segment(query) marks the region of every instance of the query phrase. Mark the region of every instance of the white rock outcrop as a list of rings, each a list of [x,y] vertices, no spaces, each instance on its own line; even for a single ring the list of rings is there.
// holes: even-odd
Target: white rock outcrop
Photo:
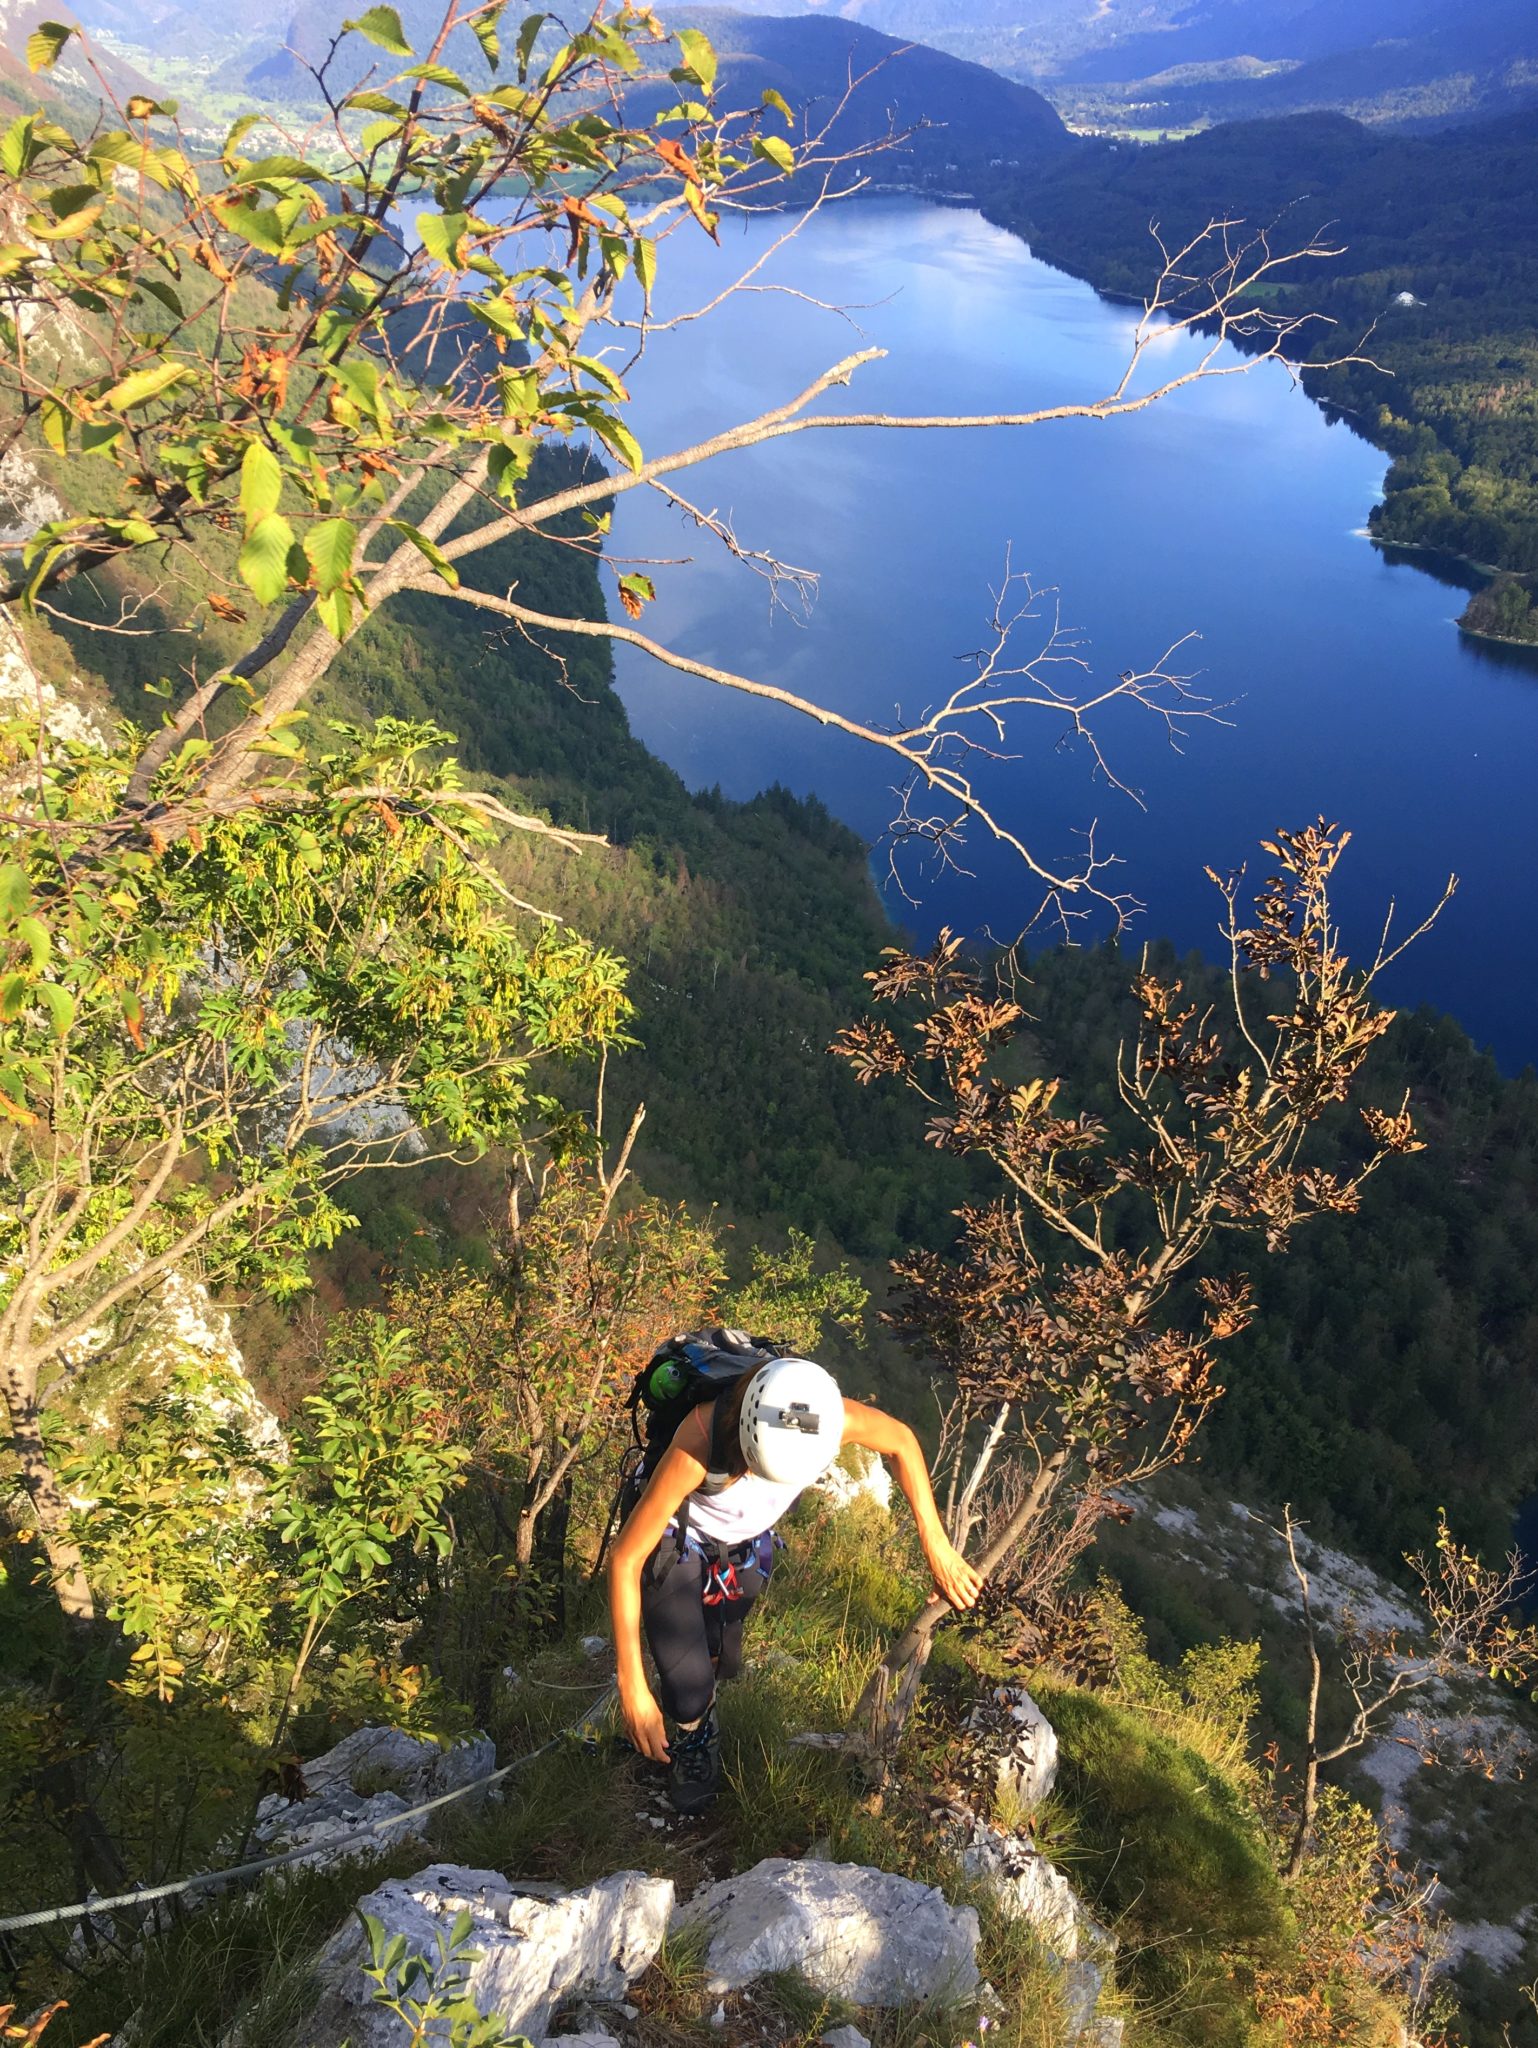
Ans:
[[[819,2037],[821,2048],[872,2048],[867,2036],[854,2026],[846,2024],[832,2029]]]
[[[618,1999],[655,1958],[667,1929],[675,1898],[672,1882],[627,1870],[574,1892],[511,1880],[493,1872],[437,1863],[408,1878],[388,1880],[359,1902],[359,1909],[406,1939],[408,1952],[435,1959],[461,1911],[471,1916],[468,1947],[478,1957],[461,1968],[465,1991],[484,2015],[497,2015],[506,2027],[541,2041],[563,2041],[549,2032],[555,2009],[567,1997]],[[295,2048],[330,2048],[345,2038],[356,2048],[404,2048],[410,2037],[403,2023],[371,2002],[369,1985],[359,1970],[366,1953],[362,1929],[349,1921],[323,1950],[315,1969],[323,1989]],[[603,2034],[576,2036],[590,2048],[602,2048]]]
[[[985,1885],[1008,1918],[1025,1920],[1045,1945],[1069,1962],[1079,1957],[1081,1941],[1093,1925],[1070,1880],[1022,1835],[1009,1833],[981,1822],[974,1825],[959,1857],[964,1873]]]
[[[1088,1911],[1067,1876],[1037,1849],[1028,1826],[1015,1831],[995,1824],[959,1798],[934,1811],[932,1818],[941,1823],[941,1837],[967,1877],[985,1887],[1008,1917],[1025,1921],[1041,1943],[1057,1977],[1064,2018],[1064,2039],[1080,2048],[1120,2048],[1124,2022],[1098,2010],[1116,1940]],[[981,1700],[968,1717],[969,1752],[960,1775],[985,1815],[1000,1796],[1029,1812],[1048,1794],[1057,1775],[1058,1747],[1055,1731],[1027,1692],[1002,1685]]]
[[[769,1857],[746,1872],[708,1887],[674,1912],[674,1930],[701,1927],[709,1931],[704,1963],[709,1991],[719,1996],[772,1972],[795,1971],[817,1987],[863,2006],[892,2006],[932,1997],[960,1997],[976,1990],[980,1980],[975,1955],[980,1926],[974,1908],[952,1906],[936,1888],[867,1866]]]
[[[0,717],[37,716],[50,739],[67,744],[77,744],[105,751],[108,743],[103,727],[91,711],[69,697],[61,696],[53,684],[38,677],[21,638],[7,615],[0,611]]]
[[[822,1477],[810,1489],[840,1508],[867,1499],[883,1510],[890,1510],[893,1484],[890,1471],[882,1457],[875,1451],[857,1445],[848,1447]]]
[[[272,1793],[261,1801],[252,1835],[255,1855],[301,1848],[313,1850],[291,1867],[313,1867],[385,1853],[405,1841],[425,1841],[429,1816],[418,1817],[394,1827],[381,1827],[373,1840],[339,1846],[337,1841],[355,1829],[386,1822],[424,1802],[484,1778],[496,1768],[494,1745],[480,1733],[446,1747],[394,1727],[369,1726],[357,1731],[303,1767],[304,1796],[293,1800]]]

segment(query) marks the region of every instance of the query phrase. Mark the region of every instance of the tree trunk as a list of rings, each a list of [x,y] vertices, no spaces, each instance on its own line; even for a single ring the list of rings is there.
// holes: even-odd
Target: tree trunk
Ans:
[[[938,1595],[926,1602],[896,1641],[891,1644],[861,1696],[853,1718],[854,1747],[877,1783],[885,1779],[915,1699],[932,1649],[935,1629],[954,1610]],[[1028,1534],[1051,1499],[1067,1463],[1067,1450],[1059,1449],[1040,1469],[1025,1499],[975,1564],[984,1577],[998,1567]]]
[[[1294,1526],[1289,1507],[1286,1511],[1286,1540],[1289,1557],[1301,1590],[1303,1614],[1310,1665],[1310,1680],[1305,1719],[1305,1758],[1301,1810],[1291,1846],[1286,1872],[1287,1879],[1296,1879],[1303,1868],[1317,1810],[1320,1762],[1319,1717],[1323,1670],[1312,1607],[1310,1582],[1297,1557]]]
[[[543,1579],[548,1588],[548,1631],[557,1637],[564,1631],[567,1610],[565,1562],[572,1501],[572,1478],[569,1467],[540,1518],[537,1535],[536,1554]]]
[[[1287,1879],[1296,1879],[1303,1869],[1317,1811],[1319,1774],[1319,1759],[1311,1750],[1305,1764],[1301,1806],[1298,1823],[1293,1836],[1286,1872]]]
[[[69,1534],[70,1507],[54,1475],[41,1431],[41,1414],[36,1390],[37,1372],[24,1364],[12,1363],[5,1373],[5,1389],[11,1424],[11,1448],[18,1461],[22,1484],[29,1498],[50,1568],[50,1579],[63,1614],[72,1625],[88,1628],[97,1618],[97,1606],[80,1549]]]
[[[1004,1401],[997,1409],[960,1493],[947,1518],[948,1531],[955,1546],[964,1552],[976,1522],[978,1494],[999,1447],[1009,1420],[1012,1404]]]

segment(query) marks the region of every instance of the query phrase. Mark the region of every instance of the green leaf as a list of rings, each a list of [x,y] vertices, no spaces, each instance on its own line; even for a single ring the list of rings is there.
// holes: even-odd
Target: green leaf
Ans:
[[[241,548],[238,566],[242,578],[262,605],[275,603],[288,587],[288,559],[295,542],[289,522],[277,512],[269,512],[251,527]]]
[[[410,57],[414,52],[405,38],[399,15],[394,8],[386,5],[370,7],[361,17],[343,22],[343,30],[356,31],[378,46],[395,55]]]
[[[147,403],[188,378],[192,373],[188,365],[169,361],[131,374],[104,393],[101,402],[111,410],[121,412],[130,410]]]
[[[31,971],[34,975],[42,972],[49,960],[51,949],[51,940],[47,928],[38,918],[24,915],[16,921],[15,934],[28,947]]]
[[[169,285],[160,279],[141,276],[136,281],[136,288],[154,298],[179,320],[183,317],[183,310],[179,297]]]
[[[317,589],[324,596],[330,596],[350,578],[357,536],[352,523],[344,518],[332,518],[317,523],[304,534],[302,543],[304,552],[313,573]]]
[[[486,325],[511,340],[521,342],[526,338],[524,330],[518,319],[515,307],[503,298],[469,300],[468,305],[469,311]]]
[[[0,1022],[11,1022],[21,1015],[31,998],[31,983],[25,974],[13,971],[0,978]]]
[[[222,225],[229,231],[267,254],[278,255],[283,249],[285,240],[282,224],[275,210],[258,208],[248,203],[221,195],[212,202]]]
[[[96,138],[91,145],[87,155],[92,161],[138,170],[153,153],[153,145],[124,131],[118,130],[108,132]]]
[[[516,47],[518,70],[520,82],[526,80],[533,51],[541,29],[550,17],[544,13],[537,13],[526,17],[521,25]]]
[[[36,998],[48,1012],[55,1037],[61,1040],[66,1036],[75,1019],[76,1007],[74,997],[62,987],[49,983],[40,983],[35,990]]]
[[[13,176],[20,176],[30,165],[36,150],[36,116],[21,116],[13,121],[0,140],[0,167]]]
[[[52,242],[83,237],[99,219],[103,209],[100,203],[83,207],[62,219],[52,222],[39,212],[29,215],[26,222],[27,229],[40,240]],[[105,279],[97,278],[96,283],[103,288],[107,288]]]
[[[457,73],[437,63],[425,62],[410,68],[402,73],[403,77],[419,79],[424,82],[437,84],[453,90],[466,97],[470,97],[470,89]]]
[[[380,390],[380,374],[378,364],[366,357],[355,355],[334,366],[333,376],[358,403],[368,408],[383,428],[386,421]]]
[[[408,110],[403,104],[382,93],[371,90],[361,90],[348,96],[344,104],[349,109],[393,116],[398,120],[406,115]]]
[[[622,381],[610,367],[599,359],[583,355],[573,354],[569,359],[570,365],[584,371],[602,386],[611,397],[622,402],[629,398],[629,393]]]
[[[65,405],[54,397],[46,396],[41,400],[39,412],[40,426],[47,444],[60,456],[67,455],[68,435],[73,418]]]
[[[789,128],[794,126],[794,117],[791,108],[783,96],[773,87],[764,89],[761,96],[761,104],[767,108],[773,108],[781,114]]]
[[[266,123],[267,116],[254,112],[247,112],[236,120],[227,134],[220,155],[227,160],[231,157],[237,146],[251,130]]]
[[[628,427],[621,421],[595,407],[586,417],[593,429],[611,451],[633,472],[639,471],[643,460],[642,450]]]
[[[248,533],[269,514],[276,511],[281,497],[283,471],[278,459],[262,440],[253,440],[248,445],[242,458],[239,502]]]
[[[82,453],[107,456],[122,438],[126,428],[122,423],[113,424],[104,422],[82,424],[79,431],[79,437]]]
[[[463,213],[443,214],[423,213],[416,218],[416,230],[423,248],[435,261],[447,268],[461,270],[465,267],[461,247],[469,226],[469,217]]]
[[[423,534],[415,527],[400,519],[393,519],[386,522],[390,527],[401,533],[418,549],[440,577],[451,588],[458,588],[460,579],[457,571],[444,555],[436,543]]]
[[[26,869],[18,863],[12,862],[0,866],[0,915],[12,919],[24,915],[31,898],[31,885]]]
[[[39,24],[26,39],[26,55],[29,71],[36,73],[52,69],[75,30],[70,26],[46,20]]]
[[[340,587],[317,598],[315,610],[325,629],[339,642],[345,640],[351,628],[353,606],[349,591],[344,587]]]
[[[469,23],[493,72],[498,68],[500,57],[499,23],[507,0],[497,0],[497,4],[474,16]]]
[[[656,259],[655,244],[644,236],[636,237],[633,250],[636,275],[649,304],[654,284],[656,271]]]
[[[684,28],[675,31],[675,38],[687,69],[696,78],[707,93],[713,88],[717,70],[717,57],[710,40],[699,30]]]
[[[266,157],[250,162],[242,168],[242,183],[285,184],[291,181],[306,183],[322,182],[326,175],[321,169],[301,158],[281,154]]]
[[[754,139],[752,152],[756,157],[773,163],[779,170],[789,176],[794,170],[794,154],[790,146],[783,138],[776,136],[761,136]]]

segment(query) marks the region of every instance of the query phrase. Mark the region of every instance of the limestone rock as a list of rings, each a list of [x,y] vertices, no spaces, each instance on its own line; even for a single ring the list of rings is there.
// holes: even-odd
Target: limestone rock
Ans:
[[[479,1733],[447,1747],[389,1726],[364,1726],[303,1767],[307,1792],[313,1796],[327,1792],[344,1783],[360,1791],[386,1789],[398,1792],[409,1804],[434,1797],[468,1783],[495,1770],[495,1751],[489,1739]]]
[[[437,1863],[409,1878],[389,1880],[359,1902],[359,1910],[380,1921],[390,1935],[405,1935],[409,1953],[435,1958],[460,1912],[468,1912],[472,1924],[467,1945],[479,1958],[461,1967],[466,1993],[485,2015],[497,2015],[510,2030],[544,2039],[558,2002],[578,1994],[616,2000],[655,1958],[675,1899],[672,1882],[627,1870],[581,1890],[549,1896],[547,1885],[528,1886],[490,1871]],[[361,1929],[350,1921],[328,1943],[315,1966],[323,1991],[296,2048],[331,2048],[344,2037],[356,2048],[404,2048],[409,2037],[401,2021],[372,2004],[359,1966],[366,1953]],[[602,2039],[581,2036],[593,2048],[603,2048]]]
[[[892,1494],[892,1478],[886,1463],[878,1453],[863,1446],[849,1446],[822,1477],[814,1482],[811,1490],[840,1508],[861,1500],[869,1500],[883,1510],[890,1510]]]
[[[846,2024],[835,2028],[823,2034],[820,2038],[821,2048],[872,2048],[868,2038],[854,2026]]]
[[[705,1960],[708,1988],[714,1995],[733,1990],[767,1973],[788,1969],[858,2005],[895,2006],[932,1996],[962,1996],[976,1989],[979,1979],[975,1956],[979,1927],[974,1909],[952,1907],[936,1888],[865,1866],[769,1857],[742,1874],[708,1887],[674,1913],[675,1930],[700,1925],[710,1932]]]
[[[341,1849],[329,1845],[352,1830],[385,1821],[417,1805],[486,1776],[495,1769],[495,1749],[487,1737],[478,1734],[446,1748],[397,1728],[369,1726],[355,1732],[303,1767],[305,1796],[294,1801],[273,1793],[262,1800],[253,1831],[256,1854],[298,1848],[314,1849],[294,1867],[319,1867],[327,1862],[365,1858],[409,1841],[425,1840],[426,1816],[379,1832],[374,1842],[352,1843]]]
[[[1104,1973],[1094,1962],[1082,1959],[1065,1964],[1060,1981],[1060,1996],[1062,2000],[1068,2038],[1076,2042],[1081,2040],[1096,2018],[1096,2011],[1104,1986]]]
[[[1082,1934],[1087,1933],[1088,1915],[1068,1878],[1033,1847],[1027,1838],[974,1822],[969,1839],[961,1849],[960,1862],[967,1875],[987,1886],[1008,1918],[1026,1920],[1043,1943],[1066,1961],[1078,1958]]]
[[[1122,2048],[1125,2023],[1120,2017],[1102,2016],[1092,2021],[1079,2037],[1079,2048]]]
[[[595,2029],[573,2034],[569,2033],[545,2037],[539,2048],[621,2048],[615,2036],[605,2030]]]
[[[1059,1765],[1056,1732],[1027,1691],[1017,1686],[999,1685],[977,1703],[967,1718],[968,1776],[978,1792],[990,1800],[1001,1795],[1030,1810],[1050,1795]]]

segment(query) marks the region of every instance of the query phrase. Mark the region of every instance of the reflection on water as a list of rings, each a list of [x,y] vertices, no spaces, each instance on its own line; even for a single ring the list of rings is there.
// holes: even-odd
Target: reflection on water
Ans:
[[[740,540],[821,574],[809,619],[771,608],[766,584],[714,546],[656,490],[619,498],[612,553],[693,564],[659,568],[650,630],[691,654],[880,723],[948,696],[981,642],[1006,560],[1055,592],[1015,644],[1032,652],[1055,604],[1096,679],[1141,666],[1193,631],[1185,659],[1228,722],[1197,722],[1177,752],[1146,713],[1112,705],[1100,729],[1115,772],[1143,795],[1145,810],[1105,783],[1060,714],[1039,711],[1015,722],[1009,759],[979,767],[985,794],[1042,856],[1069,859],[1092,823],[1148,912],[1143,926],[1189,946],[1213,943],[1217,909],[1201,870],[1238,864],[1265,832],[1324,813],[1356,831],[1341,899],[1349,940],[1371,942],[1388,895],[1418,912],[1455,868],[1464,881],[1441,925],[1396,971],[1395,998],[1449,1007],[1510,1066],[1531,1058],[1538,910],[1526,885],[1538,844],[1528,782],[1538,743],[1538,674],[1527,656],[1465,640],[1452,624],[1462,601],[1414,555],[1390,557],[1361,536],[1385,459],[1309,402],[1274,364],[1200,383],[1132,418],[966,433],[816,430],[719,459],[678,483],[696,506],[736,519]],[[1136,316],[1049,268],[975,214],[892,200],[820,215],[760,276],[852,309],[847,321],[798,299],[755,292],[654,340],[631,380],[647,452],[683,445],[783,401],[842,355],[871,344],[887,351],[823,409],[996,412],[1087,400],[1111,388],[1125,363]],[[620,649],[619,682],[637,732],[693,784],[747,794],[773,780],[818,793],[868,835],[890,817],[894,763],[787,712],[714,689]],[[1030,900],[1011,855],[975,844],[966,874],[936,878],[906,922],[1011,932]],[[723,231],[723,252],[693,234],[668,243],[660,286],[664,312],[697,308],[778,231],[765,221]],[[1153,352],[1152,375],[1190,364],[1202,344],[1171,335]]]

